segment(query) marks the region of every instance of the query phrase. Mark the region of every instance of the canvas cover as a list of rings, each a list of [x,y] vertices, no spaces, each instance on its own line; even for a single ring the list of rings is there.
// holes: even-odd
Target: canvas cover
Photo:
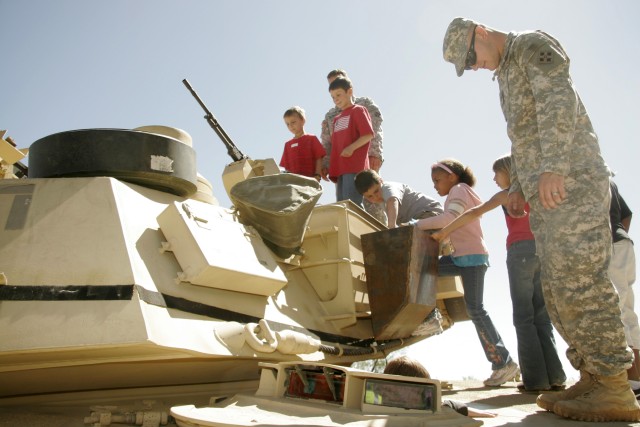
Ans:
[[[230,191],[230,198],[236,209],[240,220],[244,224],[254,227],[270,249],[283,259],[299,252],[307,226],[313,209],[322,194],[322,188],[319,182],[315,179],[295,174],[285,173],[281,174],[253,177],[235,184]]]

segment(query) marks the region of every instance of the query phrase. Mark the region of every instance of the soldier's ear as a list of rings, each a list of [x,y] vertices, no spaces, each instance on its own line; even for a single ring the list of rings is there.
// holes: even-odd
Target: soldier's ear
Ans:
[[[476,29],[476,39],[480,38],[482,40],[486,40],[488,36],[488,33],[487,28],[479,24]]]

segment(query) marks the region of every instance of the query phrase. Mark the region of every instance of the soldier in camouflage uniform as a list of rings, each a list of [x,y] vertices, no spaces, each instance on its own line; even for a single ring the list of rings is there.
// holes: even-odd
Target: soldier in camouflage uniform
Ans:
[[[512,146],[513,163],[508,209],[511,216],[522,216],[525,200],[530,204],[530,221],[541,263],[543,293],[549,314],[555,327],[568,344],[567,356],[574,367],[580,371],[580,380],[564,392],[540,395],[537,400],[538,406],[564,417],[586,421],[640,421],[640,407],[627,381],[626,370],[631,364],[632,354],[626,343],[615,291],[607,274],[612,245],[609,224],[609,171],[600,153],[597,137],[569,74],[569,59],[559,42],[546,33],[535,31],[505,33],[464,18],[456,18],[450,24],[445,35],[443,47],[444,60],[454,63],[458,77],[466,70],[486,69],[494,71],[500,87],[500,100]]]
[[[378,106],[369,97],[354,97],[353,103],[365,107],[368,111],[371,118],[372,125],[374,132],[374,137],[370,142],[368,154],[370,167],[378,173],[383,163],[383,147],[382,143],[383,137],[382,124],[383,118]],[[321,126],[321,142],[325,149],[327,154],[331,153],[331,138],[333,119],[342,111],[338,108],[333,106],[326,114]],[[387,225],[386,212],[377,205],[369,202],[365,199],[363,202],[365,210],[371,214],[385,225]],[[348,77],[346,71],[339,69],[331,71],[326,77],[330,85],[332,81],[339,76]],[[323,179],[328,180],[329,159],[329,155],[324,157],[322,171]]]

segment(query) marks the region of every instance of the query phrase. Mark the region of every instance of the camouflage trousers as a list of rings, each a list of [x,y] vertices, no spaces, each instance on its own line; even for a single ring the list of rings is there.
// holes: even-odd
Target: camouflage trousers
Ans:
[[[536,240],[536,245],[541,264],[541,281],[547,309],[553,324],[568,345],[567,356],[574,368],[596,374],[606,376],[618,374],[631,365],[632,354],[626,343],[617,294],[607,274],[612,245],[609,217],[610,196],[608,175],[586,170],[575,173],[565,179],[567,199],[556,209],[544,209],[536,195],[530,198],[530,224]]]

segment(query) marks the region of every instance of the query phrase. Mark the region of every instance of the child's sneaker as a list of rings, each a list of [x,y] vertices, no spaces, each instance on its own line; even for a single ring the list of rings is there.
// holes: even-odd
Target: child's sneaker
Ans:
[[[496,387],[500,386],[509,380],[518,379],[520,375],[520,371],[517,364],[513,361],[509,361],[505,366],[499,369],[493,371],[490,377],[484,381],[484,385],[490,387]]]

